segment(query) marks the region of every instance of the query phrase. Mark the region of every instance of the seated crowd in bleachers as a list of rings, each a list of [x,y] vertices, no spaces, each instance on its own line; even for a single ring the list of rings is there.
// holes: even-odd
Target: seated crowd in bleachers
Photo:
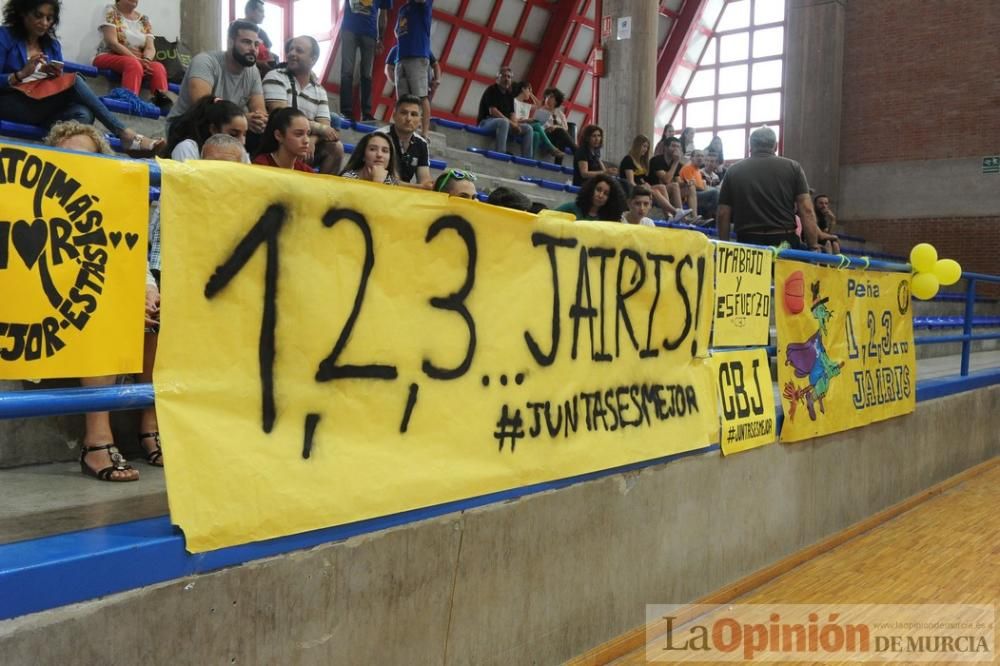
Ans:
[[[228,26],[226,50],[195,55],[174,99],[169,96],[164,70],[152,57],[153,28],[134,0],[122,0],[109,4],[98,27],[103,39],[93,65],[121,74],[123,88],[136,96],[145,82],[152,102],[166,115],[165,139],[148,139],[122,124],[79,74],[66,72],[56,31],[61,5],[60,0],[6,0],[0,34],[0,120],[52,128],[44,142],[68,150],[111,154],[110,142],[90,124],[97,119],[132,157],[158,155],[180,161],[210,159],[340,176],[394,186],[411,186],[533,213],[541,207],[515,189],[496,186],[488,196],[477,191],[477,176],[466,170],[446,168],[437,179],[432,178],[429,140],[430,98],[441,75],[429,47],[430,12],[423,2],[406,2],[400,13],[409,20],[386,63],[395,79],[397,100],[388,126],[368,126],[349,156],[336,128],[352,114],[351,76],[342,71],[341,118],[330,110],[326,91],[313,73],[321,52],[312,36],[296,36],[285,44],[285,62],[279,65],[270,53],[271,42],[261,29],[263,2],[249,0],[244,17]],[[554,87],[544,90],[540,101],[527,82],[515,82],[510,66],[503,66],[480,100],[477,133],[493,137],[496,158],[544,166],[537,158],[562,173],[564,156],[571,155],[574,200],[556,207],[578,219],[654,226],[653,219],[712,227],[718,219],[719,238],[728,238],[731,227],[742,242],[810,248],[840,253],[829,196],[812,197],[799,164],[776,155],[774,132],[764,128],[751,133],[751,158],[726,166],[719,136],[703,150],[695,149],[695,129],[686,127],[679,135],[668,123],[653,149],[647,135],[636,135],[617,168],[603,160],[604,130],[595,123],[582,128],[577,139],[562,109],[564,94]],[[352,73],[356,49],[361,51],[361,121],[371,121],[371,66],[386,27],[387,0],[377,0],[365,15],[347,2],[342,45],[349,53]],[[114,446],[107,413],[88,414],[80,462],[83,472],[107,481],[130,481],[139,477]],[[158,323],[159,229],[158,206],[151,206],[149,271],[146,305],[147,342],[143,381],[149,381]],[[150,465],[163,465],[154,408],[143,411],[138,438]],[[115,380],[107,377],[81,380],[85,385],[106,385]],[[511,156],[509,142],[520,141],[520,158]]]

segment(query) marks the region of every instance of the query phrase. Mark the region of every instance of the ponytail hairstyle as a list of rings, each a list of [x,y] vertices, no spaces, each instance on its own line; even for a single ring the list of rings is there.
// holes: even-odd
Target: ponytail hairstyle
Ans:
[[[294,119],[298,117],[306,118],[305,114],[299,110],[288,107],[283,107],[270,115],[266,128],[254,157],[263,154],[268,154],[277,151],[279,147],[279,143],[275,136],[275,132],[280,132],[284,134],[288,129]]]
[[[217,130],[229,123],[236,117],[245,115],[243,111],[233,103],[223,99],[207,96],[200,100],[177,119],[170,127],[168,134],[167,154],[172,153],[175,147],[184,140],[191,139],[197,143],[199,152],[208,138],[214,134],[213,127]]]

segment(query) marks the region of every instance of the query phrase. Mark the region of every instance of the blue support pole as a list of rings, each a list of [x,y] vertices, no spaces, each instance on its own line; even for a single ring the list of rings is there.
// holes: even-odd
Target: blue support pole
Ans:
[[[966,337],[962,344],[961,365],[960,375],[964,377],[968,376],[971,350],[972,346],[971,334],[975,302],[976,278],[967,276],[966,297],[964,320],[963,325],[963,332]]]

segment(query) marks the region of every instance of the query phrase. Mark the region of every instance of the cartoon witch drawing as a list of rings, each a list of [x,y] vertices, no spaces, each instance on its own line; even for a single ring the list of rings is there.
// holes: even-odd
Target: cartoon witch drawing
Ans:
[[[818,403],[821,412],[825,414],[823,400],[829,389],[831,379],[839,375],[845,362],[837,363],[831,360],[823,342],[823,337],[828,334],[827,325],[832,318],[833,312],[827,307],[828,297],[820,298],[820,284],[818,280],[811,284],[812,300],[811,313],[818,325],[817,331],[804,342],[788,344],[786,348],[786,365],[793,366],[796,378],[808,378],[808,384],[801,387],[790,381],[786,383],[783,389],[783,397],[789,401],[789,419],[793,421],[798,403],[805,402],[811,420],[815,421],[817,417],[815,407]]]

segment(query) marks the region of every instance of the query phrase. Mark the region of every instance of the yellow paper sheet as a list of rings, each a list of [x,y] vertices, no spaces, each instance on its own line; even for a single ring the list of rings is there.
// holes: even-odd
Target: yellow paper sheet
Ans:
[[[613,224],[551,220],[440,194],[378,184],[211,162],[164,163],[161,227],[164,251],[163,316],[155,381],[172,520],[183,528],[189,549],[196,552],[375,517],[641,461],[706,446],[714,441],[718,427],[713,379],[706,358],[712,299],[712,251],[704,235]]]
[[[713,347],[755,346],[768,344],[770,331],[772,264],[772,254],[769,250],[720,241],[716,246],[715,280],[716,300],[713,309]]]
[[[44,148],[0,143],[0,379],[28,379],[97,376],[141,371],[148,214],[148,167],[144,164],[50,150]]]
[[[776,410],[768,356],[765,349],[725,352],[714,352],[711,358],[719,393],[721,425],[720,442],[723,453],[727,455],[744,451],[770,443],[777,439]]]
[[[778,259],[775,272],[775,294],[778,341],[778,381],[781,389],[784,418],[781,435],[782,441],[795,441],[841,431],[912,412],[915,406],[916,387],[915,350],[913,339],[913,315],[907,274],[832,269]]]

